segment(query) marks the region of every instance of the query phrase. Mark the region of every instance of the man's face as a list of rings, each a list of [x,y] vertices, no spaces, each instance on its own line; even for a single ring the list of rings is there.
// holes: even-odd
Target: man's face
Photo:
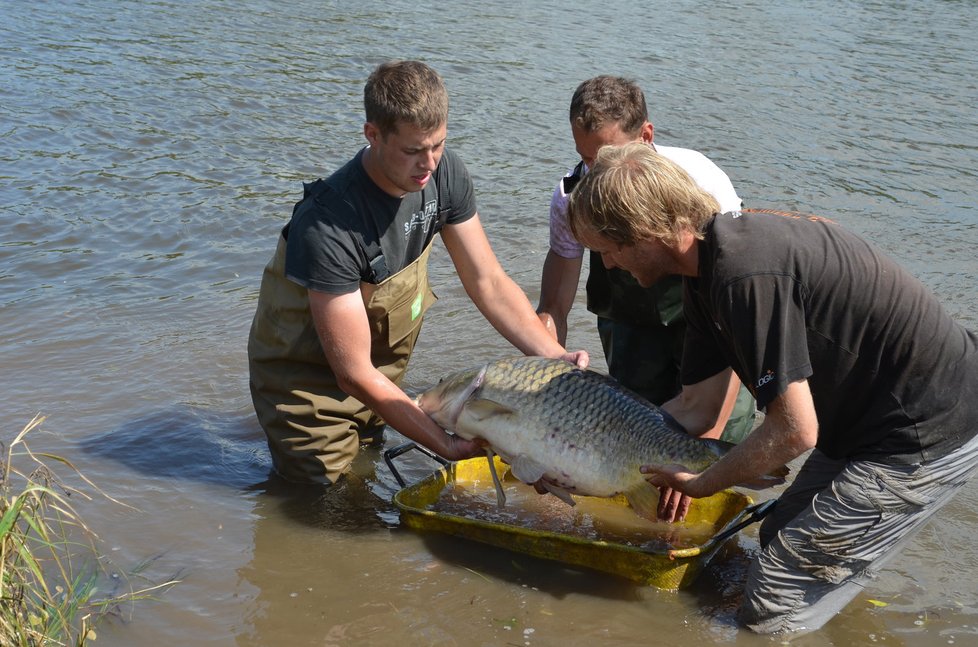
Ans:
[[[592,230],[587,229],[580,232],[582,245],[595,252],[600,254],[604,265],[608,269],[619,268],[630,273],[642,287],[650,287],[663,277],[674,272],[674,258],[664,243],[657,239],[646,240],[626,245],[615,242]]]
[[[653,127],[649,122],[641,129],[638,136],[632,136],[622,132],[620,125],[616,122],[607,124],[592,132],[587,132],[576,124],[572,124],[572,133],[578,153],[586,166],[590,168],[600,148],[607,145],[618,146],[636,141],[643,141],[652,142]]]
[[[365,162],[365,166],[371,178],[386,192],[395,197],[400,197],[407,193],[421,191],[429,181],[443,154],[447,133],[447,123],[430,130],[423,130],[412,124],[400,123],[395,131],[382,136],[378,128],[368,121],[364,128],[364,133],[370,145]]]

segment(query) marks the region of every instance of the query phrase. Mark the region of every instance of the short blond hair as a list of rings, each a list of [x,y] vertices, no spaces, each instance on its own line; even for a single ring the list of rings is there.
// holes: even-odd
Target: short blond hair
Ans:
[[[634,142],[621,146],[605,146],[600,149],[592,167],[572,192],[568,208],[568,220],[573,233],[580,241],[582,232],[592,231],[615,243],[630,245],[642,240],[657,238],[668,244],[678,243],[682,231],[691,231],[697,239],[703,237],[702,229],[707,220],[719,210],[719,204],[713,196],[699,187],[682,168],[658,153],[645,142]]]
[[[364,89],[364,104],[367,121],[377,126],[382,136],[397,132],[398,124],[403,123],[415,126],[422,130],[429,131],[447,123],[449,102],[448,95],[443,79],[433,68],[419,61],[389,61],[378,66],[369,76]]]

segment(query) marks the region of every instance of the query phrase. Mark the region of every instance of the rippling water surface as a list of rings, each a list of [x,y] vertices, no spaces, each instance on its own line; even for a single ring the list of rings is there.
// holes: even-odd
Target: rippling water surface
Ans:
[[[886,249],[937,292],[955,318],[978,329],[978,189],[978,53],[972,33],[978,6],[969,1],[729,3],[481,3],[465,0],[434,8],[401,2],[202,2],[0,3],[0,315],[3,411],[0,440],[8,440],[38,411],[48,416],[32,445],[69,456],[89,478],[133,508],[96,500],[80,507],[119,572],[145,564],[149,581],[182,580],[158,600],[138,603],[99,628],[97,645],[285,645],[406,644],[479,645],[771,644],[768,639],[736,631],[732,620],[740,584],[756,542],[750,529],[733,541],[690,590],[665,593],[440,536],[424,536],[399,528],[390,497],[399,487],[377,454],[363,454],[354,477],[332,491],[298,494],[269,479],[270,462],[248,398],[245,344],[261,272],[304,181],[326,175],[362,147],[362,85],[373,66],[389,58],[422,58],[444,74],[453,102],[448,136],[475,178],[480,211],[498,256],[535,302],[547,237],[547,204],[555,181],[576,160],[565,111],[578,82],[601,72],[633,76],[646,89],[659,143],[700,149],[724,167],[749,206],[799,209],[831,216]],[[978,602],[969,569],[978,559],[974,541],[978,487],[971,484],[871,587],[821,632],[791,642],[803,645],[968,645],[978,633]],[[407,378],[409,390],[423,388],[448,371],[512,352],[467,302],[443,251],[431,263],[440,297]],[[580,301],[572,316],[571,346],[587,347],[602,367],[593,321]],[[424,458],[407,455],[401,467],[410,480],[433,469]]]

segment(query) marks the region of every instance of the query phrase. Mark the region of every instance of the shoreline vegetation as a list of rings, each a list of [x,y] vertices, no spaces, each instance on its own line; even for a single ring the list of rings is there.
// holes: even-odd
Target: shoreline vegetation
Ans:
[[[24,439],[45,420],[38,414],[7,444],[0,441],[0,608],[0,644],[12,647],[33,647],[43,645],[85,645],[96,639],[96,625],[107,617],[121,614],[121,607],[139,600],[150,599],[177,583],[175,579],[134,589],[133,583],[146,563],[125,574],[109,573],[103,556],[99,551],[100,539],[85,523],[73,503],[94,500],[85,490],[90,490],[116,504],[130,507],[106,494],[79,472],[69,460],[53,454],[31,451]],[[78,486],[69,485],[66,479],[81,480]]]

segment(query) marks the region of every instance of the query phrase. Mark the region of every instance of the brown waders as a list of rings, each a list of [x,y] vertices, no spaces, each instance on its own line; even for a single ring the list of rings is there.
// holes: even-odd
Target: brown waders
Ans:
[[[278,473],[291,481],[333,483],[348,470],[358,451],[360,443],[382,438],[383,420],[358,400],[341,391],[326,359],[310,313],[307,289],[287,279],[284,274],[286,242],[281,236],[276,251],[264,271],[256,313],[250,333],[248,348],[251,394],[259,421],[267,436],[274,466]],[[429,286],[427,264],[431,248],[430,243],[420,257],[404,269],[377,285],[360,283],[371,330],[371,357],[373,365],[392,382],[399,385],[421,328],[424,313],[437,299]]]

